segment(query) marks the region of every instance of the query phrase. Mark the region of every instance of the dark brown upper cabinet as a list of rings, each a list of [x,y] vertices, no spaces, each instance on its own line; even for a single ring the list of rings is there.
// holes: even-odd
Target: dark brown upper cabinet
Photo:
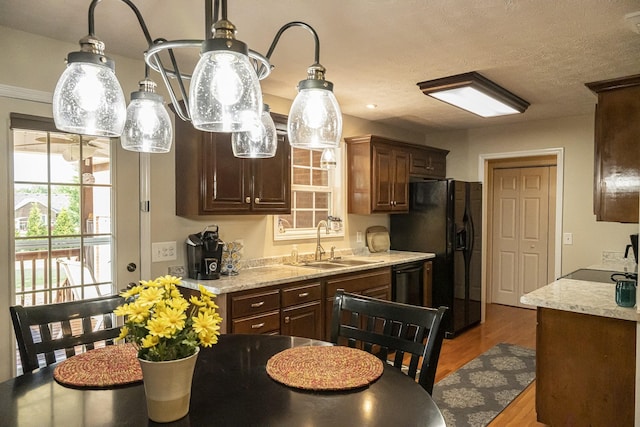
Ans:
[[[598,221],[637,223],[639,210],[640,172],[640,74],[617,79],[589,83],[585,85],[598,96],[595,117],[594,194],[594,212]]]
[[[348,180],[348,212],[356,214],[385,213],[403,213],[409,211],[409,177],[442,179],[446,177],[446,157],[448,151],[435,148],[410,144],[374,135],[365,135],[356,137],[345,138],[347,148]]]
[[[176,118],[175,158],[176,192],[176,215],[188,217],[217,214],[278,214],[290,212],[291,175],[290,148],[286,134],[286,116],[272,113],[278,135],[278,145],[275,157],[263,159],[242,159],[234,156],[231,145],[231,134],[207,132],[197,130],[189,123]]]

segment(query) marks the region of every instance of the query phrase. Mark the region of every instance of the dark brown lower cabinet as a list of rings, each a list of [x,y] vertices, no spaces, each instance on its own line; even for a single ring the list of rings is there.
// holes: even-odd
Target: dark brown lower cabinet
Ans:
[[[537,308],[536,376],[536,409],[538,421],[551,426],[633,426],[635,408],[636,322],[546,308]]]
[[[219,307],[219,311],[224,320],[221,326],[221,333],[260,334],[281,334],[323,340],[329,340],[334,295],[338,289],[386,300],[391,300],[391,267],[384,267],[375,269],[329,276],[318,280],[299,281],[272,286],[218,295],[216,302]],[[184,288],[182,294],[196,295],[200,292]]]
[[[333,302],[335,294],[338,289],[342,289],[347,292],[361,294],[384,300],[391,300],[391,268],[387,267],[371,270],[367,270],[356,273],[332,276],[327,278],[325,286],[325,315],[324,322],[325,326],[324,335],[325,340],[329,341],[330,337],[332,316]]]
[[[322,318],[321,301],[319,300],[314,302],[281,309],[281,320],[280,324],[281,334],[285,335],[303,337],[322,340]]]

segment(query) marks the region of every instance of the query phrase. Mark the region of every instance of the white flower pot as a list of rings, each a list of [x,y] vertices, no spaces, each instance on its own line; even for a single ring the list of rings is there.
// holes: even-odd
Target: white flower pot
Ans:
[[[185,416],[189,411],[192,380],[197,357],[201,349],[197,348],[194,354],[186,358],[170,361],[156,362],[138,359],[142,370],[147,406],[148,417],[153,421],[163,423],[177,420]]]

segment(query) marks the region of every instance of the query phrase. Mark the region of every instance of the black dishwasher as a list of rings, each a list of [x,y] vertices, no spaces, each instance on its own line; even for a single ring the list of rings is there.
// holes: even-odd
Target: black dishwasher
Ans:
[[[408,263],[393,266],[392,300],[398,302],[413,305],[422,306],[424,294],[423,285],[423,261]]]

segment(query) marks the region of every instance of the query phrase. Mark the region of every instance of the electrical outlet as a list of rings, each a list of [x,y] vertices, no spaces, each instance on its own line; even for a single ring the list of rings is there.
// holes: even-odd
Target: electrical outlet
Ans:
[[[177,256],[176,242],[175,241],[171,242],[158,242],[152,243],[152,262],[158,262],[176,260]]]
[[[358,231],[356,234],[356,242],[358,243],[362,243],[363,241],[363,239],[362,232]]]
[[[566,245],[572,245],[573,243],[573,238],[572,233],[563,233],[563,243]]]
[[[177,277],[185,277],[185,270],[184,266],[169,266],[168,269],[168,274]]]

